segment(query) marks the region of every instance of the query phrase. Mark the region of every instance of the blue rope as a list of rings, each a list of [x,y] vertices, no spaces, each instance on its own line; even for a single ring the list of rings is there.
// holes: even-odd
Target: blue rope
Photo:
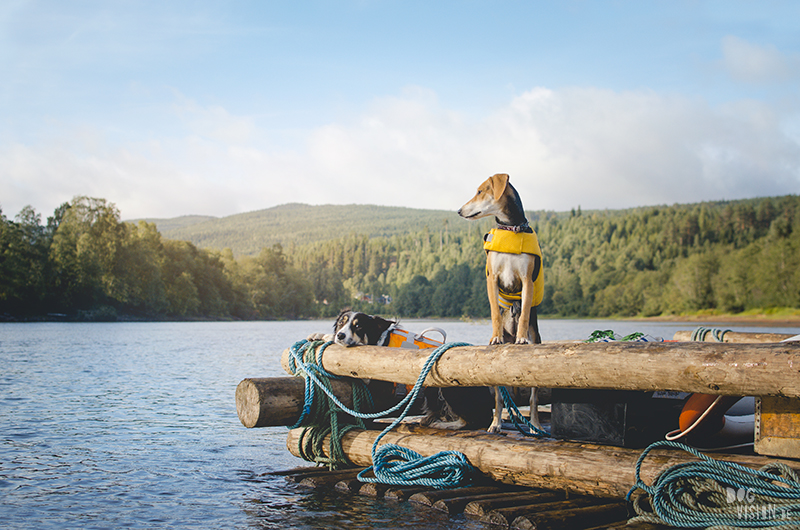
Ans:
[[[504,386],[497,387],[502,395],[505,408],[509,411],[509,416],[517,430],[524,435],[538,438],[551,436],[548,432],[538,428],[529,422],[520,412],[513,400],[508,389]],[[530,414],[533,415],[533,410]],[[523,429],[524,426],[527,430]]]
[[[680,527],[751,528],[800,528],[800,481],[794,470],[781,463],[771,463],[757,470],[734,463],[712,459],[690,447],[676,442],[660,441],[649,445],[639,457],[636,466],[636,482],[625,498],[629,501],[634,491],[640,488],[649,494],[651,512],[641,506],[642,497],[638,497],[633,504],[638,516],[634,520],[664,524]],[[661,472],[650,487],[640,477],[641,464],[650,451],[660,447],[669,447],[681,449],[697,457],[700,461],[675,465]]]
[[[450,348],[470,345],[466,343],[454,343],[444,344],[433,351],[428,358],[413,388],[402,401],[386,411],[373,413],[363,413],[348,408],[327,388],[322,379],[331,375],[322,368],[322,352],[318,350],[316,363],[305,362],[300,352],[304,350],[308,341],[302,339],[290,348],[290,368],[295,375],[299,369],[335,403],[341,410],[358,418],[372,419],[384,416],[405,407],[400,416],[377,437],[372,447],[372,466],[358,473],[358,479],[363,482],[373,482],[403,486],[422,486],[443,489],[459,486],[473,473],[473,468],[464,454],[453,451],[446,451],[424,458],[418,453],[394,444],[388,444],[378,447],[378,442],[405,418],[422,388],[423,382],[439,358]],[[364,476],[371,469],[375,478]],[[306,402],[304,412],[310,405]],[[331,343],[326,343],[322,346],[326,347]]]

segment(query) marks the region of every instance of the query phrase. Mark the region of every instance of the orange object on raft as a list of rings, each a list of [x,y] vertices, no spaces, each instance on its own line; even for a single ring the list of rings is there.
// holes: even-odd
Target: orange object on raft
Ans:
[[[390,332],[388,347],[395,347],[411,349],[416,349],[433,348],[441,346],[446,340],[446,333],[439,328],[429,328],[418,334],[397,328],[393,328]],[[439,332],[442,336],[442,341],[439,341],[425,337],[424,335],[431,331]]]

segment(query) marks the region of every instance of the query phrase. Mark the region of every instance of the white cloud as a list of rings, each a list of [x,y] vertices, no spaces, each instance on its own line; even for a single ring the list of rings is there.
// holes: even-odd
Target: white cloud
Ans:
[[[796,54],[784,55],[773,46],[760,46],[735,36],[726,36],[722,41],[722,50],[723,54],[722,65],[725,71],[735,80],[750,83],[769,83],[782,82],[798,78],[800,74],[800,57]]]
[[[323,203],[361,203],[455,210],[468,199],[481,181],[495,172],[508,172],[528,209],[566,210],[579,204],[583,209],[632,207],[642,205],[800,193],[800,146],[786,126],[798,117],[759,102],[745,101],[715,109],[702,100],[642,91],[620,92],[587,88],[552,90],[537,88],[521,94],[486,116],[472,118],[447,109],[432,92],[416,88],[396,97],[379,98],[349,123],[333,123],[307,131],[304,142],[292,150],[269,143],[263,127],[253,117],[233,115],[222,107],[181,106],[185,133],[134,144],[113,145],[97,131],[80,133],[81,142],[55,139],[45,145],[10,143],[0,148],[0,204],[9,218],[29,203],[46,216],[59,204],[78,194],[102,197],[118,205],[124,218],[177,216],[187,214],[226,215],[290,202]]]

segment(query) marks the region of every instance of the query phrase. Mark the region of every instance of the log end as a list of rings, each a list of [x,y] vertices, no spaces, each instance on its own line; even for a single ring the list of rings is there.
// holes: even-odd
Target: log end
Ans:
[[[248,428],[253,428],[258,426],[261,407],[261,400],[258,386],[250,379],[244,379],[239,384],[236,389],[235,397],[237,413],[240,420],[243,425]]]

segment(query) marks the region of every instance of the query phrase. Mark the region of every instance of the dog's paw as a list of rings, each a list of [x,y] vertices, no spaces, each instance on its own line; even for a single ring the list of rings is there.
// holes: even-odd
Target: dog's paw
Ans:
[[[334,337],[332,334],[318,333],[311,333],[307,338],[308,341],[333,341]]]
[[[487,432],[489,433],[496,434],[500,433],[501,431],[502,424],[497,422],[493,421],[491,425],[487,428]]]
[[[443,430],[458,430],[462,429],[467,426],[467,422],[463,419],[460,418],[454,421],[435,421],[430,424],[430,427]]]
[[[492,337],[489,343],[489,345],[498,345],[503,343],[503,337],[501,336],[494,336],[496,337]]]
[[[520,337],[516,339],[516,344],[530,344],[530,342],[527,338],[523,337]]]
[[[426,413],[420,420],[420,425],[425,427],[429,426],[437,420],[436,414],[432,413]]]

